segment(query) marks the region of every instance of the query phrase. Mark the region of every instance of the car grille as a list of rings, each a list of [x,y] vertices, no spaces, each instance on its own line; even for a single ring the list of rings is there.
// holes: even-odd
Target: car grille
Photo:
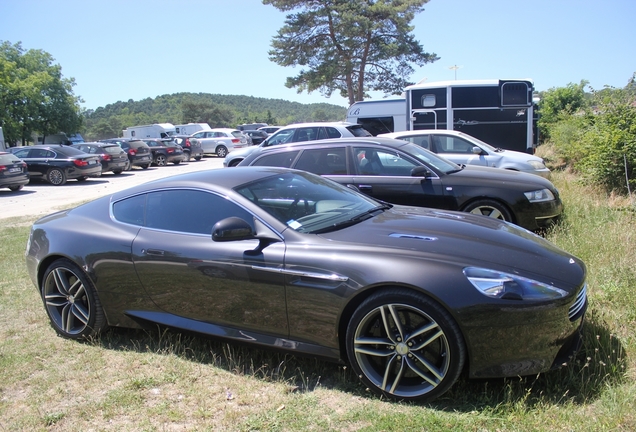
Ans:
[[[586,300],[587,284],[585,284],[582,289],[577,296],[576,301],[572,305],[569,310],[569,318],[571,322],[579,318],[579,316],[584,309],[586,304]]]

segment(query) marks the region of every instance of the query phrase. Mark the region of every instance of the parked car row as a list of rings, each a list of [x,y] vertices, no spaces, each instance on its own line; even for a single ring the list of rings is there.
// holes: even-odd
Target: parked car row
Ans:
[[[105,173],[112,172],[115,176],[136,166],[146,170],[150,165],[163,166],[169,163],[176,165],[184,161],[189,161],[191,156],[196,160],[200,160],[203,154],[199,143],[187,136],[178,140],[113,138],[95,142],[85,142],[68,145],[56,144],[13,147],[6,153],[0,153],[0,187],[7,187],[13,190],[19,190],[31,180],[40,179],[57,186],[65,184],[69,180],[85,181],[90,177],[98,177]]]

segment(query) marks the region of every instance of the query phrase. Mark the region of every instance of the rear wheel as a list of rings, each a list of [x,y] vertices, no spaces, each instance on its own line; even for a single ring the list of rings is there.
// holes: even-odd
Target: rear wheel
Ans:
[[[184,162],[189,162],[191,158],[190,152],[184,152],[184,157],[185,155]]]
[[[363,302],[351,317],[346,334],[346,344],[348,359],[364,384],[377,393],[397,400],[432,400],[447,391],[457,379],[462,371],[466,356],[464,341],[458,326],[450,315],[439,305],[427,297],[414,292],[398,289],[379,291]]]
[[[41,290],[42,299],[52,326],[60,335],[72,339],[83,339],[91,337],[106,328],[107,324],[103,310],[94,287],[85,273],[76,265],[68,259],[60,259],[53,262],[47,269],[44,275]]]
[[[48,172],[46,177],[48,182],[53,185],[57,186],[65,184],[67,180],[66,177],[65,173],[61,170],[57,168],[51,168]]]
[[[75,179],[79,182],[83,182],[87,180],[89,178],[86,176],[82,176]]]
[[[172,162],[174,165],[179,165],[181,161],[180,160],[177,160]]]
[[[196,161],[200,161],[202,158],[202,156],[196,156],[194,158]]]
[[[216,155],[220,158],[224,158],[227,156],[228,152],[227,148],[226,147],[221,145],[216,148]]]
[[[164,166],[167,164],[167,160],[165,156],[161,154],[160,154],[155,157],[154,163],[159,166]]]
[[[141,165],[141,168],[145,170],[149,168],[150,164],[144,164],[146,165]]]
[[[12,185],[14,186],[9,186],[9,189],[14,192],[19,191],[23,189],[23,185]]]
[[[474,214],[481,215],[505,221],[512,222],[512,217],[507,208],[498,202],[493,200],[479,200],[470,204],[463,209],[463,211]]]

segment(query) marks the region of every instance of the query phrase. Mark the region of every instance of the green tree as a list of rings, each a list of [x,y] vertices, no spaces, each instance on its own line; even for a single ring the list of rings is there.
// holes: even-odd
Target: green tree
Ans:
[[[183,119],[184,123],[207,123],[212,127],[231,127],[235,117],[234,113],[231,109],[206,101],[201,101],[185,100],[182,104]]]
[[[2,125],[7,143],[22,141],[23,144],[32,139],[32,133],[47,135],[62,132],[69,134],[78,132],[82,125],[79,103],[81,99],[73,94],[74,78],[63,78],[60,65],[54,63],[53,56],[42,50],[24,50],[19,42],[13,45],[4,40],[0,45],[0,125]]]
[[[423,11],[423,6],[430,0],[263,0],[263,4],[269,4],[282,11],[297,11],[287,15],[285,24],[273,39],[269,53],[270,60],[282,66],[306,66],[297,76],[287,78],[286,84],[287,88],[297,88],[298,92],[318,90],[328,98],[336,90],[351,103],[364,99],[368,91],[381,91],[387,94],[400,94],[409,83],[408,78],[414,70],[411,64],[422,65],[439,59],[436,54],[428,54],[410,32],[414,29],[410,24],[415,14]]]
[[[543,140],[550,138],[550,134],[551,126],[558,122],[566,117],[581,111],[586,105],[585,88],[589,82],[583,80],[578,84],[570,83],[567,87],[552,88],[540,94],[539,110],[540,116],[538,123]]]

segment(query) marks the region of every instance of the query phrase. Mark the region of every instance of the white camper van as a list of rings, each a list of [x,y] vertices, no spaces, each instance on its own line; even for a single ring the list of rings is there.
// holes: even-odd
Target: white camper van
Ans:
[[[211,128],[208,123],[189,123],[185,124],[175,125],[175,133],[181,135],[191,135],[202,130],[210,130]]]
[[[388,99],[363,101],[356,102],[350,106],[347,115],[347,122],[356,123],[361,125],[374,136],[384,133],[395,132],[407,130],[407,107],[405,98]]]
[[[126,128],[123,132],[123,138],[135,138],[139,139],[146,138],[168,138],[176,133],[174,124],[169,123],[156,123],[158,124],[135,126]]]

